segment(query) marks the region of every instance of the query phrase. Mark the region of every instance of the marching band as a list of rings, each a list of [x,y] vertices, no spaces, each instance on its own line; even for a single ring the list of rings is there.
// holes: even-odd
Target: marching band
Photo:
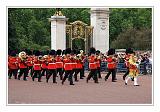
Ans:
[[[62,85],[65,83],[67,77],[70,85],[74,85],[74,81],[78,83],[78,73],[80,78],[80,79],[84,79],[85,75],[84,74],[84,63],[87,59],[89,63],[89,69],[90,71],[86,79],[87,84],[92,77],[94,81],[94,83],[99,83],[98,78],[102,78],[101,73],[101,62],[106,60],[107,64],[108,72],[104,80],[107,81],[107,80],[111,73],[112,73],[112,82],[116,82],[116,71],[118,60],[118,58],[115,53],[115,49],[112,49],[112,48],[108,50],[107,55],[102,55],[100,51],[92,47],[93,48],[90,48],[89,56],[84,55],[83,49],[79,51],[75,50],[71,50],[71,48],[68,48],[62,51],[61,49],[48,51],[45,53],[39,52],[41,51],[36,50],[33,52],[30,50],[28,50],[20,52],[18,56],[16,51],[11,51],[9,52],[8,61],[8,73],[9,79],[11,79],[13,74],[15,79],[21,80],[22,74],[23,76],[23,80],[27,82],[27,77],[32,77],[32,81],[35,81],[35,78],[38,78],[38,82],[39,82],[43,81],[41,79],[44,75],[46,79],[47,84],[48,83],[51,76],[53,77],[52,83],[57,83],[56,79],[59,75]],[[131,49],[126,49],[125,63],[126,65],[127,70],[124,76],[123,75],[124,84],[127,85],[129,79],[132,78],[134,79],[134,86],[139,86],[137,82],[137,77],[139,73],[139,70],[137,62],[137,58],[134,54],[133,50]],[[129,76],[126,78],[127,74]]]

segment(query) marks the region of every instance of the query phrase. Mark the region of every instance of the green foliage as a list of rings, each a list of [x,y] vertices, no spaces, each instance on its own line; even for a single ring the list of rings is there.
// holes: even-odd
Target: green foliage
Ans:
[[[109,27],[110,43],[111,43],[110,46],[116,46],[111,44],[114,44],[117,40],[117,42],[122,38],[117,38],[120,34],[122,35],[121,33],[129,29],[134,29],[132,30],[137,29],[137,30],[140,29],[151,29],[152,25],[152,9],[150,8],[118,8],[114,9],[110,9],[110,18],[109,23],[110,21]],[[115,45],[118,47],[121,47],[119,46]],[[135,42],[137,43],[140,41]],[[152,38],[151,36],[150,38]],[[113,40],[114,42],[112,42]]]
[[[120,49],[127,48],[133,48],[139,50],[151,50],[152,46],[151,41],[152,43],[152,33],[151,29],[135,29],[132,28],[128,29],[125,31],[119,34],[116,40],[112,42],[111,47]]]
[[[50,48],[51,44],[50,33],[51,35],[50,28],[50,23],[48,19],[49,18],[55,13],[55,9],[53,8],[9,8],[8,11],[8,48],[11,49],[15,49],[19,50],[24,48],[39,49],[43,50],[48,49]],[[144,43],[148,42],[147,43],[148,46],[149,44],[151,49],[151,41],[152,35],[151,37],[152,17],[152,9],[150,8],[114,8],[110,10],[109,31],[110,35],[110,46],[112,47],[119,48],[123,48],[132,44],[134,48],[139,49],[146,49],[145,45],[141,44],[143,39]],[[89,14],[90,9],[88,8],[62,8],[61,10],[64,16],[65,15],[68,19],[67,24],[78,20],[82,21],[87,24],[90,25],[90,12]],[[129,40],[124,44],[119,42],[124,42],[125,40]],[[129,39],[132,38],[134,40],[130,43]],[[137,36],[133,36],[135,32]],[[78,45],[78,40],[77,43]]]

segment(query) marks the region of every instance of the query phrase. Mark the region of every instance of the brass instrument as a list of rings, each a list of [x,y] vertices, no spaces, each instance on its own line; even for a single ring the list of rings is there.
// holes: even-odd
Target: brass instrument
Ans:
[[[27,57],[28,58],[25,52],[23,51],[19,53],[19,57],[22,61],[26,61]]]

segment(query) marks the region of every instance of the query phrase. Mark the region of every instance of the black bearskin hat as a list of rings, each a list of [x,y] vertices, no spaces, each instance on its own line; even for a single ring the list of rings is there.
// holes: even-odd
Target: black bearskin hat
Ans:
[[[108,50],[108,56],[111,55],[115,54],[115,49],[111,48]]]
[[[72,55],[77,53],[77,50],[73,49],[71,52]]]
[[[95,54],[96,51],[94,47],[90,48],[90,54]]]
[[[127,48],[126,50],[126,54],[130,54],[134,53],[132,48]]]
[[[80,50],[77,50],[76,54],[80,54]]]
[[[56,54],[55,50],[51,50],[49,53],[49,55],[55,55]]]
[[[71,48],[67,48],[65,51],[65,54],[70,54],[71,52]]]
[[[62,51],[61,49],[58,49],[56,53],[57,55],[61,55]]]
[[[62,53],[63,56],[65,54],[65,50],[63,50]]]
[[[10,53],[10,56],[16,56],[16,51],[12,50]]]
[[[100,51],[98,49],[96,52],[96,55],[99,55],[100,53]]]
[[[27,52],[28,55],[32,55],[32,51],[28,49]]]
[[[39,56],[40,55],[40,51],[39,50],[35,50],[34,54],[36,55],[34,56]]]

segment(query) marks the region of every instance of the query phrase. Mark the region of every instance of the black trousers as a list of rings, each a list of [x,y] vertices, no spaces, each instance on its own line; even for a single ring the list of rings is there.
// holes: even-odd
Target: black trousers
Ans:
[[[82,72],[80,72],[80,76],[85,77],[84,72],[84,65],[82,68]]]
[[[87,78],[87,81],[91,79],[92,76],[93,78],[95,83],[99,82],[98,81],[97,74],[97,69],[91,69],[89,74]]]
[[[33,66],[29,66],[28,69],[28,75],[30,70],[30,75],[32,78],[33,74]]]
[[[80,74],[80,79],[83,79],[82,73],[83,71],[83,69],[79,68],[80,69],[75,69],[75,73],[74,76],[76,82],[77,80],[77,76],[79,72]]]
[[[63,73],[62,68],[57,68],[57,75],[59,72],[60,80],[64,79],[63,78]]]
[[[73,78],[72,80],[73,74],[72,70],[65,70],[65,74],[63,78],[62,83],[64,83],[67,78],[68,78],[68,79],[71,85],[72,83],[73,85]]]
[[[41,70],[34,70],[34,75],[33,73],[32,79],[34,82],[34,79],[38,77],[38,81],[41,81],[41,76],[42,78],[41,74]]]
[[[20,68],[20,71],[18,77],[19,81],[21,77],[23,74],[23,80],[28,80],[26,79],[28,72],[28,68]]]
[[[42,69],[41,76],[45,76],[44,75],[46,72],[46,77],[47,79],[48,70],[43,68]]]
[[[46,82],[47,80],[47,84],[49,80],[52,75],[53,75],[53,83],[56,83],[56,78],[57,74],[56,69],[48,69],[48,73],[46,79],[47,79]]]
[[[127,66],[127,70],[123,76],[124,81],[125,79],[125,78],[129,73],[129,68]]]
[[[116,69],[108,69],[108,72],[106,76],[105,75],[105,79],[109,79],[108,78],[112,72],[112,81],[116,80],[115,79],[116,73]]]
[[[97,70],[98,78],[102,78],[101,75],[100,67],[98,67]]]
[[[12,77],[12,73],[14,77],[16,80],[17,78],[18,69],[10,69],[8,75],[9,73],[9,77],[10,79]]]

